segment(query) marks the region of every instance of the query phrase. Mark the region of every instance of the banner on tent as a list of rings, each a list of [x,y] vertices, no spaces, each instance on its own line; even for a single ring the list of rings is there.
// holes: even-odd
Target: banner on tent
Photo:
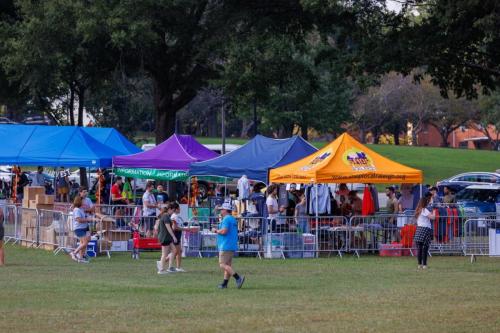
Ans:
[[[185,181],[188,177],[187,172],[178,170],[164,170],[154,169],[132,168],[115,168],[115,174],[120,176],[134,178],[140,178],[161,180],[178,181]]]

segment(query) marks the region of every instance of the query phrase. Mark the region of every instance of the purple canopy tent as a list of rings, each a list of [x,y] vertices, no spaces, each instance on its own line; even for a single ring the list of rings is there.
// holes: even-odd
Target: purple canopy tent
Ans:
[[[150,150],[130,155],[113,157],[113,166],[117,175],[136,178],[146,178],[164,180],[181,180],[187,178],[187,172],[192,163],[208,160],[217,157],[218,154],[206,148],[197,141],[191,135],[179,135],[175,134],[154,148]]]

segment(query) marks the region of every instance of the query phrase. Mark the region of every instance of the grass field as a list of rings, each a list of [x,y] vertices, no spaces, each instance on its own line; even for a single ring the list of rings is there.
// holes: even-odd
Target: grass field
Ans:
[[[65,255],[54,256],[42,250],[26,249],[8,245],[6,251],[8,265],[0,269],[0,332],[233,332],[498,332],[500,328],[500,259],[480,258],[473,265],[465,257],[434,257],[430,259],[430,269],[426,272],[415,272],[415,258],[346,257],[342,259],[334,257],[311,260],[262,260],[251,258],[235,258],[235,265],[238,271],[246,275],[247,280],[241,290],[234,289],[234,279],[227,290],[215,289],[221,278],[215,259],[187,259],[184,266],[189,272],[160,276],[155,273],[156,253],[147,253],[136,262],[124,254],[106,258],[97,258],[87,265],[74,263]]]

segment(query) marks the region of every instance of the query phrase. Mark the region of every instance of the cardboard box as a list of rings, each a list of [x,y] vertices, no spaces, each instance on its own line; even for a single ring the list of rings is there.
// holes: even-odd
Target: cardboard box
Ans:
[[[103,218],[102,220],[96,223],[96,230],[99,231],[110,231],[115,229],[115,223],[114,219],[110,218]]]
[[[33,207],[29,207],[33,209],[44,210],[54,210],[54,205],[46,204],[35,204],[35,206]]]
[[[30,202],[29,198],[23,198],[22,205],[23,208],[29,208]]]
[[[128,251],[128,241],[113,241],[111,245],[110,251],[120,252],[124,252]]]
[[[21,225],[27,227],[36,227],[37,223],[37,216],[36,211],[32,210],[28,210],[24,209],[23,211],[22,209],[21,220]]]
[[[105,240],[110,241],[128,241],[131,237],[131,232],[127,230],[108,230],[102,233]]]
[[[45,195],[37,194],[35,197],[36,203],[39,204],[49,205],[53,205],[54,203],[55,196],[51,195]]]
[[[56,235],[55,230],[51,227],[40,227],[40,242],[53,244],[57,244],[56,239]]]
[[[45,187],[39,186],[28,186],[24,187],[24,192],[23,199],[32,200],[36,200],[36,195],[45,195]]]
[[[98,250],[99,252],[108,251],[111,249],[112,243],[111,241],[103,240],[102,239],[98,241]]]

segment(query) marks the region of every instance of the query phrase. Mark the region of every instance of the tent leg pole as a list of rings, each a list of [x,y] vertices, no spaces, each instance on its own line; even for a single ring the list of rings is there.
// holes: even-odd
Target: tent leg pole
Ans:
[[[188,198],[187,198],[188,200],[188,209],[190,205],[189,204],[191,202],[190,198],[191,192],[191,176],[189,176],[188,179]]]
[[[111,176],[111,182],[110,186],[111,185],[110,189],[111,189],[112,185],[113,187],[114,179],[114,171]],[[111,205],[112,199],[111,190],[110,190],[108,204]]]
[[[318,196],[318,184],[315,184],[316,193],[315,194],[315,200],[316,198],[315,206],[316,224],[316,257],[319,257],[319,214],[318,209],[319,211]]]

